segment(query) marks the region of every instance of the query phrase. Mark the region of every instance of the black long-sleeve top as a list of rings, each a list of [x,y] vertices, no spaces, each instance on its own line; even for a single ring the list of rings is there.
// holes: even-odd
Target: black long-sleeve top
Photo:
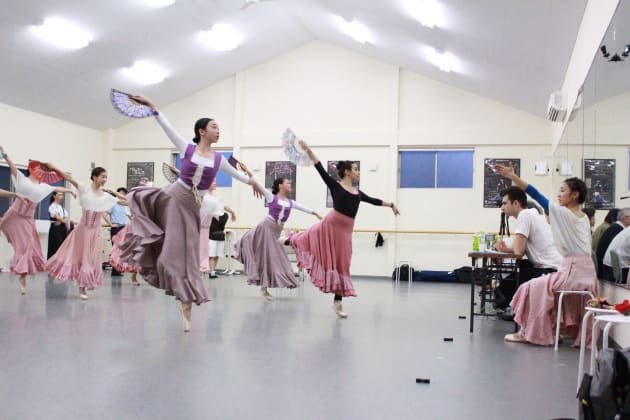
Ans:
[[[357,194],[350,193],[338,182],[327,173],[320,162],[316,162],[315,166],[321,177],[329,189],[331,193],[333,201],[333,208],[337,211],[351,218],[355,218],[361,201],[367,202],[373,205],[380,206],[382,205],[382,200],[380,199],[370,197],[359,190]]]

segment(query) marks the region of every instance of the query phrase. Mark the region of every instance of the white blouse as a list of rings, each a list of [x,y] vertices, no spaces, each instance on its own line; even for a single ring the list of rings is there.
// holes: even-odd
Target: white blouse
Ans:
[[[574,255],[591,255],[591,236],[589,219],[586,215],[578,216],[570,210],[555,203],[549,203],[549,208],[550,224],[556,246],[561,255],[565,256]]]
[[[65,210],[63,206],[57,203],[54,203],[49,206],[48,210],[50,217],[54,218],[57,217],[63,219],[68,217],[68,214],[66,210]]]
[[[13,177],[16,192],[24,196],[34,203],[38,203],[53,191],[56,187],[43,183],[36,183],[32,181],[21,172],[18,169],[17,175]]]
[[[98,194],[94,192],[90,186],[86,186],[78,182],[78,187],[79,202],[82,208],[86,210],[102,212],[109,211],[114,205],[118,203],[118,199],[110,194],[102,191]]]
[[[219,216],[225,213],[224,205],[220,198],[209,193],[203,196],[202,204],[200,210],[200,215],[208,215]]]

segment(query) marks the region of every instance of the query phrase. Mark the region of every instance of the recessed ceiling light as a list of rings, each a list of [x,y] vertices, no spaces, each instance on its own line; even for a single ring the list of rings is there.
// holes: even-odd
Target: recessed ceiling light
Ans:
[[[347,21],[341,17],[337,17],[338,23],[342,31],[359,43],[365,43],[371,41],[371,36],[370,32],[366,26],[356,21]]]
[[[408,12],[414,19],[418,20],[421,24],[430,28],[437,26],[444,26],[444,18],[442,8],[440,4],[433,0],[406,0],[405,5]]]
[[[172,5],[175,1],[176,0],[144,0],[144,1],[148,6],[155,7],[163,7]]]
[[[71,49],[79,49],[88,45],[93,39],[92,35],[75,25],[63,19],[54,17],[50,17],[45,19],[42,25],[31,27],[32,32],[49,42],[64,48]]]
[[[228,51],[237,48],[243,41],[242,35],[233,27],[227,24],[218,23],[213,25],[211,29],[207,31],[202,31],[198,37],[211,48],[218,51]]]
[[[446,52],[440,53],[433,48],[428,48],[428,59],[434,64],[439,67],[442,71],[449,72],[458,70],[458,60],[453,54]]]
[[[135,81],[142,84],[156,84],[162,82],[167,76],[167,71],[152,62],[141,60],[134,62],[133,66],[123,69],[124,73],[129,77]]]

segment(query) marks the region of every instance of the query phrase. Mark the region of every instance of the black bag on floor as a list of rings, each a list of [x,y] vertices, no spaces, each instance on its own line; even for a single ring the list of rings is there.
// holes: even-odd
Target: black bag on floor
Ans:
[[[597,364],[594,376],[585,375],[578,396],[582,406],[585,419],[609,419],[630,420],[630,347],[622,350],[605,349],[600,352],[597,358]],[[590,414],[594,417],[586,417]],[[585,392],[588,387],[588,393]]]
[[[414,270],[413,267],[412,267],[407,264],[401,264],[399,268],[395,269],[394,270],[392,274],[392,280],[395,281],[396,279],[397,270],[399,269],[400,271],[399,277],[400,281],[408,281],[409,276],[411,276],[413,282],[413,274]]]

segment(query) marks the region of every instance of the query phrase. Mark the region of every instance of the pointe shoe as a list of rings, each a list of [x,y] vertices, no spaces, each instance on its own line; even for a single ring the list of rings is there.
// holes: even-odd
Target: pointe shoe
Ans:
[[[339,318],[347,318],[348,314],[343,311],[342,304],[341,302],[334,302],[333,304],[333,308],[336,314]]]
[[[191,328],[191,312],[192,304],[190,303],[185,303],[181,302],[179,306],[180,313],[182,314],[182,319],[184,332],[189,332]]]
[[[261,290],[261,293],[264,298],[268,301],[269,301],[273,300],[273,296],[266,290]]]
[[[25,295],[26,293],[26,286],[22,285],[21,283],[20,285],[20,289],[21,295]]]
[[[88,296],[85,288],[80,288],[80,299],[83,300],[88,300]]]

